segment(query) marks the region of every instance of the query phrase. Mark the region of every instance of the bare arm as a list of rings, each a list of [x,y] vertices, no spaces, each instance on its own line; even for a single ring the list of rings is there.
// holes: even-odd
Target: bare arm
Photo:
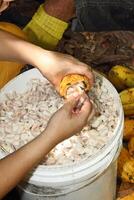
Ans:
[[[38,60],[40,55],[43,54],[45,60],[47,58],[48,54],[49,51],[43,49],[35,45],[23,40],[18,37],[17,37],[12,34],[2,30],[0,30],[0,60],[10,61],[14,61],[16,62],[18,61],[23,63],[27,63],[33,65],[33,66],[36,65],[36,60]]]
[[[35,45],[21,39],[11,34],[4,31],[0,30],[0,60],[13,61],[18,61],[23,63],[30,64],[33,66],[37,67],[48,80],[55,86],[58,91],[59,89],[59,85],[64,76],[68,74],[79,74],[86,75],[89,79],[90,84],[92,85],[94,80],[94,78],[89,66],[68,55],[58,53],[58,52],[49,51],[41,48]]]
[[[53,115],[48,124],[46,129],[42,134],[32,141],[17,151],[8,156],[1,160],[0,161],[0,199],[2,199],[4,195],[8,192],[20,182],[32,168],[38,164],[52,148],[62,141],[70,137],[74,134],[79,132],[83,127],[86,123],[89,115],[91,112],[92,108],[91,104],[87,98],[85,102],[85,103],[81,110],[79,112],[75,113],[73,111],[74,107],[75,107],[79,97],[76,99],[74,99],[67,103],[59,110]],[[61,123],[62,120],[62,125]]]
[[[48,131],[44,131],[41,135],[28,144],[23,147],[14,153],[8,156],[0,161],[0,199],[2,199],[5,194],[6,194],[22,180],[31,169],[38,164],[41,160],[56,144],[56,142],[51,140],[53,139],[48,136]]]

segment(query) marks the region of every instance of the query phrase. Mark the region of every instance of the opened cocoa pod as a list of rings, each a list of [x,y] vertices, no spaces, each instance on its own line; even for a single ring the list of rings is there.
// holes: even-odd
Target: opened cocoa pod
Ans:
[[[73,74],[72,75],[68,75],[63,78],[60,84],[60,95],[66,98],[67,94],[67,91],[71,86],[79,84],[79,87],[86,92],[88,92],[90,90],[91,86],[89,80],[85,75]]]

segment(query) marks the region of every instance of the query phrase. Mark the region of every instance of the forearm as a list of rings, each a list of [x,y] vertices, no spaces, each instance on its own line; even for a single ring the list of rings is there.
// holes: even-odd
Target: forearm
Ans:
[[[46,68],[48,62],[49,62],[48,58],[50,54],[52,54],[51,52],[43,49],[33,44],[19,38],[11,34],[4,31],[0,30],[0,46],[1,44],[0,53],[0,60],[7,61],[20,62],[25,64],[29,64],[38,68],[41,70],[41,62],[42,60],[44,65],[43,67],[44,73],[48,74],[47,73],[48,69]],[[45,65],[46,63],[46,66]]]
[[[41,161],[41,159],[45,157],[45,156],[57,143],[54,139],[49,137],[48,131],[46,130],[45,132],[28,144],[21,148],[17,151],[1,160],[0,163],[0,199],[14,187],[24,178],[29,171]]]
[[[34,64],[34,61],[33,56],[37,55],[38,57],[38,51],[42,49],[41,48],[34,45],[15,36],[9,33],[2,30],[0,30],[0,46],[1,44],[0,53],[0,60],[9,61],[18,61],[24,63]]]

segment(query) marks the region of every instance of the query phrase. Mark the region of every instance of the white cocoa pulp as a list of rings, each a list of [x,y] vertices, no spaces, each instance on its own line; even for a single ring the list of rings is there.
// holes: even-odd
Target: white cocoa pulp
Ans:
[[[63,100],[57,93],[54,89],[52,85],[46,80],[42,81],[38,79],[32,79],[28,84],[28,88],[26,92],[22,93],[17,93],[15,92],[6,94],[6,100],[0,103],[0,143],[4,142],[15,145],[14,146],[16,150],[21,147],[39,135],[45,128],[49,119],[63,104]],[[103,148],[112,137],[118,120],[118,116],[113,96],[108,90],[100,77],[96,76],[96,80],[94,86],[89,93],[90,98],[94,103],[96,111],[96,115],[89,121],[87,126],[78,134],[73,136],[57,145],[44,159],[42,163],[45,165],[59,165],[70,164],[74,162],[78,162],[97,153],[101,148]]]

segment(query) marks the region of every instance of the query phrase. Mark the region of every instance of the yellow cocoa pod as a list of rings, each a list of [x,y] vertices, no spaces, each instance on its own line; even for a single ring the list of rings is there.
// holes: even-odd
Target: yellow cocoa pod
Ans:
[[[120,177],[121,178],[124,165],[130,158],[130,157],[129,153],[127,149],[123,147],[119,156],[118,161],[118,172],[117,170],[118,174],[117,172],[118,177]]]
[[[133,193],[121,198],[116,199],[118,200],[134,200],[134,191]]]
[[[121,90],[125,89],[129,87],[132,88],[130,87],[134,87],[134,70],[131,69],[127,67],[118,65],[116,66],[115,66],[110,70],[108,75],[109,79],[117,89]]]
[[[123,166],[123,170],[121,176],[122,180],[125,182],[134,183],[134,160],[131,156],[130,160],[127,160]]]
[[[131,140],[129,141],[129,143],[128,143],[128,149],[129,149],[129,152],[131,156],[134,158],[134,137],[133,138],[131,138]],[[133,131],[134,132],[134,131]],[[134,133],[133,134],[134,134]]]
[[[74,85],[80,82],[83,82],[85,87],[84,89],[86,92],[89,91],[90,87],[91,87],[89,81],[87,77],[83,75],[73,74],[72,75],[68,75],[63,78],[60,84],[60,95],[64,97],[66,97],[67,92],[68,88],[72,85]]]
[[[133,104],[134,102],[134,88],[130,88],[125,90],[124,89],[121,93],[120,91],[120,97],[123,105]]]
[[[117,172],[118,177],[122,179],[125,182],[134,183],[134,160],[130,155],[127,149],[123,147],[119,157],[118,160],[118,174]]]
[[[134,138],[134,117],[126,117],[124,122],[124,126],[123,139],[128,140],[130,140],[133,136]]]
[[[7,82],[13,78],[19,73],[21,69],[24,65],[25,64],[13,62],[1,61],[0,62],[0,88],[2,88]],[[0,29],[11,33],[21,38],[26,40],[27,38],[22,30],[18,27],[16,25],[5,22],[0,22]]]
[[[127,104],[123,105],[124,112],[126,116],[130,116],[134,115],[134,103],[130,104]]]
[[[134,88],[131,88],[124,90],[121,92],[120,91],[120,96],[124,111],[125,115],[133,115],[134,113]]]
[[[1,29],[8,32],[13,34],[16,35],[16,36],[24,39],[27,40],[27,38],[25,34],[19,27],[14,24],[13,24],[6,22],[0,22],[0,29]]]

